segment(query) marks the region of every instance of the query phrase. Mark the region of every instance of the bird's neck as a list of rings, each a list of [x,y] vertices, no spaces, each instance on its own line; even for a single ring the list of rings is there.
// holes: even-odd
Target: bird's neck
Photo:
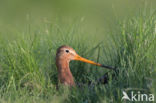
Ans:
[[[69,61],[68,61],[64,59],[62,60],[58,60],[56,63],[58,70],[58,78],[60,82],[66,85],[70,85],[71,86],[75,85],[74,79],[70,70],[69,65]]]
[[[66,72],[70,72],[69,63],[69,61],[65,60],[58,60],[56,63],[58,70],[59,73]]]

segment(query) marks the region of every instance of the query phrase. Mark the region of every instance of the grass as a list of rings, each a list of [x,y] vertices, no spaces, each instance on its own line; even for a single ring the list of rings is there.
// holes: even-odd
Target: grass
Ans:
[[[155,52],[156,50],[156,16],[153,12],[153,14],[148,16],[141,15],[141,14],[132,18],[124,20],[117,24],[117,28],[108,33],[110,35],[101,35],[102,41],[101,42],[89,33],[84,32],[79,22],[73,22],[72,25],[68,25],[45,23],[39,23],[43,26],[37,26],[35,29],[32,23],[28,23],[25,30],[18,31],[16,27],[14,28],[9,28],[10,31],[1,31],[0,34],[0,102],[3,103],[61,103],[59,102],[73,103],[121,103],[122,91],[140,90],[144,93],[156,93],[156,89],[155,88],[156,82],[154,78],[156,71],[155,64],[156,58]],[[101,63],[109,65],[116,66],[119,72],[116,76],[116,79],[111,78],[108,84],[104,85],[98,85],[91,89],[86,85],[81,88],[68,88],[63,86],[57,91],[55,87],[57,83],[57,69],[55,65],[55,59],[56,49],[63,44],[69,45],[75,49],[80,55],[92,60],[97,61]],[[72,61],[70,65],[71,70],[77,82],[84,82],[86,83],[91,80],[93,82],[102,75],[109,70],[104,69],[80,62]],[[109,71],[110,77],[113,71]]]

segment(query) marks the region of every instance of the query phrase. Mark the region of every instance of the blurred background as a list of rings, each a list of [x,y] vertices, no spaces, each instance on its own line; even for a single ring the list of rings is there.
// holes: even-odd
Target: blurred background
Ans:
[[[149,14],[152,14],[154,10],[156,7],[156,1],[154,0],[101,0],[68,0],[64,1],[60,0],[0,0],[0,30],[3,31],[17,30],[22,30],[26,28],[26,26],[28,30],[28,25],[31,26],[30,29],[34,29],[40,27],[38,26],[43,26],[43,23],[48,25],[53,24],[51,25],[60,23],[63,27],[63,25],[67,26],[74,22],[77,22],[82,21],[79,25],[83,27],[88,32],[90,32],[95,35],[100,39],[100,31],[104,32],[112,31],[117,28],[116,25],[119,21],[124,19],[125,18],[130,18],[135,15],[138,15],[138,13],[144,11],[143,15],[145,16]],[[99,33],[95,32],[98,31]],[[12,29],[7,29],[10,28]]]

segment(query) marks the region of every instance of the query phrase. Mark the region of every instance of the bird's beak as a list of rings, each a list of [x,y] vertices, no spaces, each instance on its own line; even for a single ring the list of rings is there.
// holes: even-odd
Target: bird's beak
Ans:
[[[81,61],[84,62],[98,66],[103,67],[109,69],[115,70],[116,68],[117,67],[108,66],[101,64],[95,62],[84,58],[80,56],[77,54],[76,55],[74,59],[75,60]]]
[[[81,61],[84,62],[95,65],[100,66],[102,66],[102,64],[97,63],[93,61],[86,59],[82,57],[77,54],[74,59],[75,60]]]

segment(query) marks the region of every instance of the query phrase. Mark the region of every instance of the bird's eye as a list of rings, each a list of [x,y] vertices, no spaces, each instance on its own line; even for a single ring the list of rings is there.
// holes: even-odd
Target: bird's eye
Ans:
[[[69,53],[69,50],[66,50],[66,53]]]

